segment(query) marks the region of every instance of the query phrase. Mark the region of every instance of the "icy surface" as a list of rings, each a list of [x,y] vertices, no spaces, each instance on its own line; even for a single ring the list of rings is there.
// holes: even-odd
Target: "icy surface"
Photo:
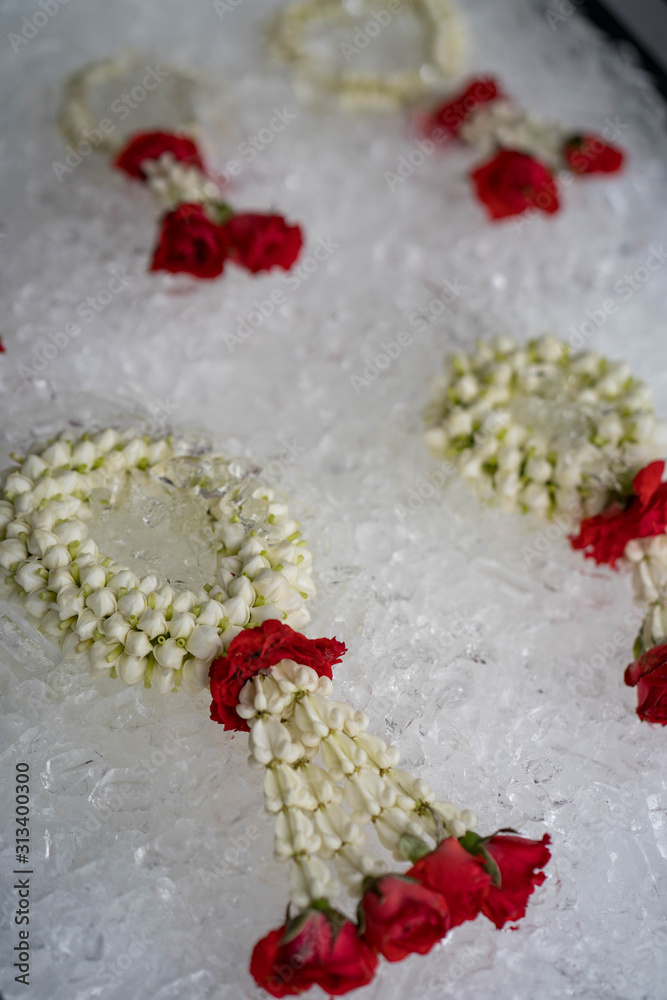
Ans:
[[[3,335],[8,352],[0,357],[5,453],[72,420],[79,427],[136,421],[148,431],[193,427],[216,435],[231,452],[255,454],[289,495],[314,553],[318,589],[309,635],[337,635],[351,650],[336,674],[336,691],[370,713],[374,729],[399,743],[404,756],[443,795],[476,809],[483,831],[509,824],[531,836],[552,833],[555,859],[519,930],[499,932],[481,920],[457,929],[431,956],[385,967],[363,995],[378,1000],[561,998],[640,1000],[662,996],[666,977],[667,733],[636,721],[634,693],[621,682],[634,639],[628,578],[592,567],[559,536],[534,549],[543,526],[482,507],[453,481],[420,502],[430,467],[419,436],[426,384],[445,350],[498,331],[527,339],[548,330],[567,339],[580,330],[592,348],[629,361],[655,389],[658,413],[667,414],[666,269],[640,270],[667,232],[665,110],[627,53],[609,49],[576,13],[550,26],[541,3],[467,0],[471,70],[495,71],[513,94],[537,110],[596,132],[613,126],[630,157],[621,179],[580,181],[564,189],[562,214],[523,225],[490,225],[469,192],[467,151],[436,152],[391,192],[384,176],[415,148],[416,138],[404,113],[346,115],[332,107],[299,108],[285,72],[267,63],[262,42],[270,4],[244,0],[220,19],[208,0],[71,1],[14,52],[8,39],[39,6],[8,0],[2,7],[3,157]],[[0,610],[3,804],[8,802],[15,761],[28,760],[33,778],[32,998],[43,1000],[228,1000],[257,995],[246,969],[251,944],[282,917],[287,871],[271,858],[271,825],[263,819],[259,778],[245,765],[245,736],[231,737],[208,721],[206,698],[167,697],[81,676],[9,608]],[[256,278],[231,267],[222,280],[207,284],[144,273],[156,221],[151,197],[92,155],[58,181],[51,165],[66,154],[55,125],[60,82],[69,71],[128,45],[146,53],[146,66],[171,63],[197,72],[205,85],[199,99],[207,157],[219,172],[234,158],[243,164],[227,190],[235,206],[279,210],[305,226],[304,263],[322,240],[321,261],[289,279],[278,273]],[[223,339],[278,288],[285,302],[231,352]],[[295,116],[249,163],[237,147],[269,126],[275,109]],[[404,329],[415,337],[377,378],[363,374],[368,362]],[[3,932],[1,989],[6,1000],[27,994],[10,970],[13,935]],[[82,330],[33,374],[53,336],[77,321]],[[2,900],[10,899],[11,828],[3,824]],[[123,288],[102,305],[114,274],[127,275]],[[449,281],[448,308],[432,305]]]

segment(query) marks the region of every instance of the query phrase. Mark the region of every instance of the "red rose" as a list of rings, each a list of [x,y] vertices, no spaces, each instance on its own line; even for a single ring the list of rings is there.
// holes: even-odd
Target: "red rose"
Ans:
[[[302,234],[299,225],[289,226],[283,216],[247,213],[234,215],[225,225],[230,244],[230,256],[238,263],[254,273],[274,267],[279,267],[288,270],[297,258],[302,247]]]
[[[475,919],[480,910],[492,884],[491,876],[484,870],[482,858],[472,856],[459,842],[456,838],[447,838],[436,849],[416,862],[414,866],[406,873],[408,877],[416,879],[424,886],[443,896],[449,909],[451,928],[466,921]]]
[[[534,870],[544,868],[551,856],[547,846],[550,842],[550,836],[545,834],[540,842],[517,836],[496,834],[486,842],[486,850],[499,867],[501,882],[500,886],[491,885],[482,907],[482,913],[500,929],[507,921],[516,921],[524,916],[528,899],[535,887],[541,885],[547,877],[543,872]]]
[[[594,135],[581,135],[572,137],[565,142],[563,149],[563,156],[567,164],[573,172],[578,174],[595,173],[614,173],[621,169],[624,161],[624,155],[621,150],[604,142],[604,140]]]
[[[555,179],[547,167],[527,154],[511,150],[501,150],[490,160],[475,170],[471,175],[479,199],[485,206],[491,218],[496,220],[521,214],[531,208],[536,208],[548,214],[554,214],[559,208],[558,192]]]
[[[250,964],[250,971],[256,982],[274,997],[297,995],[317,984],[328,994],[341,995],[371,982],[378,963],[377,957],[365,941],[358,936],[356,926],[334,911],[327,913],[312,909],[308,914],[297,934],[285,943],[286,926],[272,931],[255,945]]]
[[[365,892],[360,904],[365,926],[363,938],[374,950],[379,952],[390,962],[400,961],[411,953],[425,954],[445,936],[450,925],[449,911],[443,896],[414,881],[401,877],[388,875],[375,880]]]
[[[133,178],[145,180],[147,176],[142,168],[143,161],[156,160],[165,153],[169,153],[177,160],[196,167],[203,172],[204,166],[199,152],[194,142],[186,136],[156,131],[136,133],[114,158],[113,165]]]
[[[346,649],[344,644],[329,638],[310,639],[277,621],[271,619],[262,623],[259,627],[245,630],[233,639],[226,655],[213,661],[210,670],[210,685],[212,698],[211,719],[222,724],[227,730],[248,731],[250,727],[236,713],[240,691],[247,680],[262,670],[266,670],[283,659],[291,659],[299,664],[311,667],[321,676],[332,677],[332,665],[339,662]]]
[[[642,721],[655,722],[667,726],[667,644],[661,644],[646,651],[626,669],[624,677],[626,685],[633,687],[637,685],[638,705],[636,711]]]
[[[634,539],[654,536],[663,533],[667,524],[667,483],[661,482],[665,466],[664,461],[654,461],[638,472],[633,481],[634,494],[624,505],[616,501],[600,514],[582,521],[578,536],[569,538],[573,549],[591,550],[585,552],[586,558],[592,558],[599,564],[605,563],[614,566],[623,555],[627,543]]]
[[[452,137],[456,137],[462,126],[482,104],[488,103],[504,97],[497,82],[492,78],[474,78],[464,90],[455,97],[442,105],[428,116],[423,123],[426,131],[430,135],[438,128],[443,129]]]
[[[164,270],[172,272],[188,272],[199,278],[214,278],[222,273],[228,250],[228,242],[224,227],[217,225],[206,214],[201,205],[183,203],[163,217],[159,240],[154,252],[150,271]]]

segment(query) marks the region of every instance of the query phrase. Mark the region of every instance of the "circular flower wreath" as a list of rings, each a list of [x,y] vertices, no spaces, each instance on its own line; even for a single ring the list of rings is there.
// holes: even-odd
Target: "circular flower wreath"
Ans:
[[[444,374],[432,381],[432,399],[425,412],[425,442],[433,456],[448,460],[484,500],[498,500],[507,511],[518,510],[554,519],[567,530],[579,528],[570,538],[573,547],[599,563],[615,567],[620,560],[632,564],[636,597],[648,609],[634,651],[636,659],[625,672],[626,683],[639,688],[637,713],[641,719],[667,725],[667,483],[662,483],[665,463],[656,459],[664,447],[664,428],[655,422],[651,390],[634,376],[626,362],[612,362],[592,352],[573,353],[568,345],[546,335],[523,346],[506,337],[479,343],[472,354],[456,353],[447,359]]]
[[[339,46],[347,65],[405,8],[400,0],[393,0],[381,11],[366,0],[352,4],[336,0],[298,0],[281,10],[275,20],[271,42],[273,54],[291,69],[295,75],[323,92],[337,95],[343,105],[350,107],[394,107],[423,95],[442,79],[456,77],[462,69],[464,42],[461,18],[455,6],[448,0],[412,0],[406,5],[420,22],[424,37],[424,63],[412,69],[384,72],[367,72],[351,68],[336,72],[323,69],[321,58],[310,51],[307,36],[313,25],[319,22],[337,27],[350,25],[349,42],[341,42]],[[362,19],[368,17],[367,23],[354,24],[352,18]]]
[[[126,684],[143,683],[164,693],[180,686],[192,694],[207,686],[210,663],[242,631],[273,617],[299,628],[310,619],[304,601],[316,591],[310,576],[311,556],[285,504],[275,501],[273,491],[221,455],[205,454],[205,472],[199,454],[194,464],[186,443],[167,438],[156,440],[110,430],[76,439],[65,433],[43,450],[28,454],[5,480],[0,509],[0,562],[11,594],[45,633],[58,637],[65,656],[84,655],[94,674],[118,677]],[[89,530],[92,494],[101,488],[112,489],[128,478],[147,474],[172,484],[180,478],[185,484],[180,489],[197,498],[210,524],[217,563],[215,574],[194,591],[177,584],[172,586],[158,571],[141,576],[101,553]]]
[[[108,430],[76,440],[66,434],[17,461],[20,467],[6,475],[1,510],[0,564],[7,572],[6,584],[44,631],[61,635],[64,655],[86,654],[95,675],[116,674],[128,683],[146,682],[165,692],[180,688],[194,693],[210,679],[212,720],[232,731],[248,731],[249,765],[263,772],[265,808],[275,822],[275,857],[291,864],[289,904],[285,922],[256,943],[249,968],[257,983],[275,997],[299,994],[314,985],[337,996],[372,981],[381,955],[391,962],[429,951],[453,928],[482,914],[499,927],[523,918],[530,894],[545,881],[549,836],[535,842],[505,830],[483,837],[474,832],[475,814],[436,797],[423,780],[398,767],[400,751],[367,732],[368,715],[332,698],[332,669],[346,651],[345,644],[330,638],[309,639],[293,629],[309,619],[303,602],[314,590],[309,574],[310,557],[285,505],[275,501],[272,492],[219,455],[205,455],[211,474],[202,478],[198,452],[195,478],[177,465],[191,457],[185,442],[147,439]],[[200,499],[210,520],[217,559],[216,577],[195,592],[165,583],[156,572],[142,577],[102,556],[87,529],[93,491],[141,474],[163,478]],[[334,906],[341,880],[357,907],[354,919]],[[364,846],[370,829],[379,837],[375,851]],[[378,856],[378,847],[390,852],[392,861]]]

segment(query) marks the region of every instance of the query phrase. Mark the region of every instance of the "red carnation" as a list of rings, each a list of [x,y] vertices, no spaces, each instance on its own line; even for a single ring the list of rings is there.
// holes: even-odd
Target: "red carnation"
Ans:
[[[482,857],[472,855],[454,838],[447,838],[436,849],[419,860],[415,864],[406,874],[417,880],[424,886],[443,896],[447,904],[450,915],[450,926],[454,927],[468,920],[473,920],[481,910],[492,883],[492,878],[484,869]]]
[[[616,501],[600,514],[583,520],[580,526],[579,535],[570,539],[573,548],[586,550],[585,555],[600,564],[606,563],[613,567],[622,556],[628,541],[639,538],[652,537],[663,533],[667,524],[667,483],[661,482],[665,466],[664,461],[654,461],[635,475],[633,482],[633,496],[623,505]]]
[[[636,711],[641,720],[667,725],[667,644],[661,644],[646,651],[626,669],[624,677],[626,685],[633,687],[637,686],[638,704]]]
[[[486,850],[498,866],[501,882],[500,886],[492,885],[482,905],[482,912],[500,929],[507,921],[516,921],[524,916],[528,899],[535,887],[541,885],[546,879],[545,873],[535,870],[545,867],[551,856],[547,846],[550,842],[550,836],[545,834],[540,842],[517,836],[496,834],[485,843]]]
[[[236,713],[240,692],[246,681],[262,670],[266,670],[283,659],[289,659],[313,669],[321,676],[332,677],[332,665],[338,663],[346,650],[345,645],[335,639],[322,638],[310,639],[276,620],[268,619],[256,628],[244,630],[232,640],[226,655],[213,661],[210,670],[210,686],[212,698],[211,719],[222,724],[227,730],[248,731],[250,727]]]
[[[136,133],[115,157],[113,165],[135,179],[146,180],[146,175],[141,164],[148,160],[154,161],[159,159],[162,154],[169,153],[177,160],[204,171],[204,166],[196,144],[186,136],[157,131]]]
[[[272,931],[255,945],[250,964],[250,971],[256,982],[276,998],[300,994],[315,984],[331,995],[341,995],[371,982],[379,960],[367,943],[358,935],[356,926],[335,911],[312,910],[296,919],[295,929],[297,933],[284,926]]]
[[[563,149],[563,156],[570,169],[577,174],[604,173],[614,173],[622,168],[624,161],[624,155],[621,150],[608,144],[598,136],[592,135],[578,135],[572,137],[565,142]]]
[[[164,270],[176,273],[181,272],[191,273],[199,278],[214,278],[222,273],[228,250],[228,242],[224,227],[216,224],[207,215],[201,205],[182,203],[174,210],[168,213],[163,217],[159,240],[154,252],[150,271]]]
[[[424,120],[424,128],[430,135],[437,129],[443,129],[451,137],[456,137],[462,126],[473,114],[482,105],[504,97],[498,83],[491,77],[473,79],[462,92],[439,107]]]
[[[225,225],[230,244],[230,256],[238,263],[254,273],[276,267],[288,270],[297,258],[302,247],[302,234],[299,225],[289,226],[281,215],[245,213],[234,215]]]
[[[496,220],[521,214],[531,208],[536,208],[548,214],[554,214],[559,208],[558,192],[555,179],[547,167],[527,154],[511,150],[501,150],[490,160],[475,170],[471,175],[479,199],[485,206],[491,218]]]
[[[418,882],[401,876],[387,875],[376,880],[366,889],[360,904],[364,924],[363,938],[374,950],[379,952],[390,962],[400,961],[411,953],[425,954],[445,936],[451,924],[447,904],[441,894],[425,887]]]

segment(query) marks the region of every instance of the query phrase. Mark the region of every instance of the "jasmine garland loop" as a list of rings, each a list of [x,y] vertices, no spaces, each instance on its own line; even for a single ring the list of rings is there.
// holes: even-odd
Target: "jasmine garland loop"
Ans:
[[[65,432],[47,446],[17,461],[20,468],[5,475],[0,503],[0,566],[6,571],[4,582],[9,599],[17,601],[43,632],[58,639],[65,656],[82,657],[95,675],[117,677],[127,684],[143,683],[165,693],[179,687],[193,694],[207,686],[210,662],[244,629],[273,617],[299,628],[310,619],[304,603],[315,591],[310,572],[312,558],[286,505],[275,500],[274,493],[240,465],[214,453],[205,454],[207,475],[201,475],[199,457],[188,454],[187,443],[170,438],[152,439],[110,429],[77,439]],[[216,562],[216,573],[195,590],[169,584],[159,572],[140,576],[101,553],[89,530],[92,493],[101,489],[111,490],[127,478],[163,477],[199,501],[210,523]]]

